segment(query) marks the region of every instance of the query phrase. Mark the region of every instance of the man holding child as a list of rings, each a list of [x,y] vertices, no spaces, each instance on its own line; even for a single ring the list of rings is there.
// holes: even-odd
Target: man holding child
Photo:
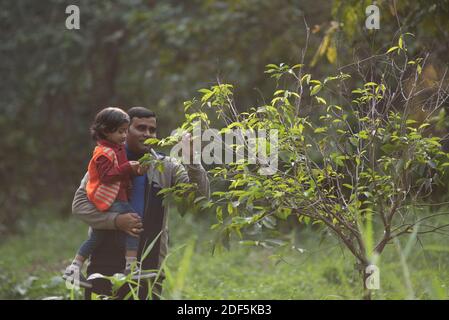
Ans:
[[[108,211],[101,211],[89,200],[86,190],[86,185],[90,177],[86,174],[75,194],[72,206],[73,214],[85,222],[93,229],[101,229],[105,240],[95,246],[90,256],[90,262],[87,269],[88,276],[97,273],[108,276],[122,272],[125,268],[125,234],[138,237],[137,261],[140,260],[145,248],[157,238],[155,245],[139,267],[143,270],[159,270],[167,253],[168,241],[167,208],[162,204],[163,197],[157,194],[161,189],[174,186],[179,183],[193,182],[197,184],[199,194],[208,197],[210,192],[207,173],[201,164],[189,164],[183,165],[176,160],[159,153],[153,153],[163,162],[163,170],[159,171],[151,165],[145,174],[132,176],[132,188],[129,201],[135,212],[123,213]],[[125,146],[127,158],[130,162],[137,160],[150,151],[151,146],[144,143],[148,138],[156,138],[157,121],[155,113],[145,108],[139,107],[133,107],[127,112],[130,120]],[[111,296],[111,285],[109,281],[99,278],[90,281],[92,288],[86,288],[85,293],[86,299],[90,299],[91,292]],[[153,280],[151,299],[160,299],[163,273],[159,273]],[[139,290],[139,299],[146,299],[149,293],[148,282],[142,281],[143,286]],[[124,285],[119,291],[116,298],[123,299],[129,291]],[[190,137],[184,136],[183,143],[190,143]]]

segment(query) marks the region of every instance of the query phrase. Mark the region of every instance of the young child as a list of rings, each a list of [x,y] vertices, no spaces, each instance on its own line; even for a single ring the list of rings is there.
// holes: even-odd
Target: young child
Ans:
[[[135,212],[128,202],[128,192],[132,175],[144,175],[144,168],[140,166],[138,161],[128,161],[124,144],[126,140],[128,128],[130,121],[129,116],[122,109],[110,107],[104,109],[97,114],[91,129],[92,137],[97,143],[88,166],[89,179],[86,188],[88,198],[96,206],[99,211],[109,211],[121,213]],[[77,275],[80,284],[86,287],[91,287],[90,283],[83,277],[80,271],[85,261],[104,239],[104,235],[107,230],[92,229],[90,236],[81,246],[72,263],[65,270],[63,278],[67,280],[73,280],[73,276]],[[132,264],[136,261],[139,237],[126,235],[126,266],[124,271],[125,275],[130,273]]]

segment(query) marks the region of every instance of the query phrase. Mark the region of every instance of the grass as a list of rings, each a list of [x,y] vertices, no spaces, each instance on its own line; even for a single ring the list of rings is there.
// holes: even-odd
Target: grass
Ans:
[[[320,238],[316,231],[304,229],[296,237],[297,246],[306,250],[302,253],[291,250],[281,252],[260,247],[250,247],[242,245],[237,241],[231,242],[231,251],[223,251],[211,256],[211,241],[214,235],[208,228],[207,224],[189,216],[183,218],[172,214],[170,224],[170,254],[167,260],[167,279],[164,283],[164,299],[358,299],[362,296],[360,276],[354,270],[354,259],[332,239],[328,238],[319,246]],[[0,299],[42,299],[48,297],[70,298],[70,292],[60,278],[61,271],[70,260],[87,233],[87,226],[74,219],[47,219],[48,221],[32,222],[23,227],[24,233],[10,237],[0,244]],[[380,270],[381,288],[373,294],[373,299],[447,299],[449,295],[447,285],[449,281],[449,247],[445,245],[446,238],[442,235],[428,235],[421,239],[422,245],[413,240],[410,253],[402,263],[395,244],[389,246],[378,265]],[[82,299],[81,292],[75,292],[74,298]],[[408,239],[404,238],[400,245],[405,248]],[[409,277],[404,271],[404,266],[409,271]]]
[[[181,296],[187,299],[359,299],[362,295],[362,284],[359,274],[354,271],[354,258],[332,239],[327,239],[319,246],[320,236],[314,231],[305,229],[300,232],[296,245],[304,249],[304,253],[291,250],[283,251],[281,258],[278,251],[257,247],[249,247],[233,242],[230,250],[211,256],[209,241],[203,232],[197,243]],[[388,246],[378,265],[380,270],[381,288],[373,293],[373,299],[447,299],[449,295],[447,287],[449,280],[449,248],[441,244],[445,236],[437,235],[429,235],[421,239],[421,245],[413,241],[411,252],[405,262],[410,274],[409,280],[404,276],[403,267],[398,256],[398,251],[394,245]],[[176,271],[183,254],[181,249],[169,257],[168,266]],[[166,295],[171,296],[170,280],[166,286]],[[195,230],[194,222],[185,229]],[[412,293],[407,285],[407,281],[411,282]],[[404,238],[402,242],[406,243],[408,239]]]
[[[60,277],[62,270],[71,260],[76,252],[77,247],[87,235],[87,227],[74,219],[67,220],[57,219],[52,219],[46,222],[31,223],[23,227],[24,233],[10,237],[0,245],[0,299],[40,299],[50,296],[69,297],[69,293]]]

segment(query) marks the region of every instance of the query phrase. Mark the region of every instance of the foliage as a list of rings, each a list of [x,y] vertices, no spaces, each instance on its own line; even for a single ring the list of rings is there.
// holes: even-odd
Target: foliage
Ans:
[[[214,177],[216,206],[189,193],[195,188],[184,184],[166,192],[185,199],[184,208],[193,203],[200,209],[215,210],[218,242],[228,246],[231,234],[241,235],[251,244],[265,247],[286,246],[285,239],[256,234],[265,229],[276,231],[299,220],[316,228],[328,221],[330,226],[342,226],[335,215],[358,232],[342,234],[355,244],[355,252],[373,258],[369,253],[381,248],[385,224],[378,220],[382,207],[396,212],[391,221],[391,231],[405,234],[431,231],[420,206],[410,207],[410,203],[439,200],[447,195],[447,185],[435,192],[446,162],[440,148],[448,150],[447,140],[441,140],[449,127],[444,92],[445,82],[438,82],[448,63],[448,0],[376,1],[381,10],[381,31],[364,30],[365,8],[371,1],[254,0],[248,1],[223,0],[165,1],[126,0],[106,1],[76,1],[81,10],[81,31],[69,31],[64,28],[66,6],[75,2],[64,0],[36,1],[3,1],[0,5],[1,24],[0,63],[3,77],[0,87],[2,99],[0,118],[1,145],[4,156],[0,162],[0,179],[4,182],[0,194],[0,236],[53,215],[57,212],[69,214],[72,194],[85,170],[92,146],[88,141],[88,126],[97,110],[107,105],[118,105],[126,108],[136,105],[148,106],[158,114],[159,135],[164,136],[182,120],[181,128],[189,131],[198,119],[209,126],[225,121],[225,130],[267,127],[281,130],[279,171],[276,175],[259,178],[253,174],[260,167],[243,163],[209,170]],[[17,298],[25,291],[36,297],[42,289],[63,296],[60,283],[40,278],[17,279],[13,272],[4,271],[1,281]],[[47,241],[57,253],[70,244],[53,240]],[[203,87],[200,99],[184,103],[185,121],[182,102]],[[180,137],[161,138],[160,147],[168,147]],[[321,211],[311,212],[307,205],[325,199],[318,207]],[[16,260],[26,266],[41,263],[31,254],[32,261]],[[265,72],[276,81],[266,82],[261,69],[272,61]],[[7,257],[15,252],[6,250],[2,262],[14,263]],[[404,34],[405,30],[412,32],[414,37]],[[291,202],[284,200],[293,193]],[[300,64],[295,65],[302,52]],[[39,217],[32,213],[36,207]],[[303,61],[311,61],[310,68]]]
[[[409,28],[417,37],[411,48],[414,54],[431,47],[439,60],[428,64],[427,77],[440,68],[435,64],[447,62],[447,1],[396,1],[398,19],[393,13],[393,1],[378,1],[382,15],[382,32],[366,34],[363,30],[364,8],[366,1],[260,0],[243,1],[227,0],[164,1],[120,0],[109,1],[65,0],[35,1],[3,1],[0,6],[1,18],[0,68],[3,77],[0,87],[2,99],[0,120],[1,146],[5,156],[0,163],[0,178],[8,183],[0,193],[0,233],[14,230],[26,207],[57,199],[61,201],[60,213],[68,214],[74,189],[85,171],[92,147],[89,141],[88,128],[96,112],[104,106],[116,105],[128,108],[137,105],[147,106],[158,113],[159,135],[164,136],[182,120],[182,102],[190,97],[200,88],[208,86],[218,78],[227,83],[239,83],[233,92],[241,105],[237,108],[243,112],[244,107],[262,103],[273,89],[274,83],[265,82],[260,70],[270,62],[293,64],[306,44],[312,50],[305,50],[308,60],[317,57],[313,72],[318,79],[329,72],[333,65],[351,63],[353,54],[361,55],[375,42],[374,50],[383,52],[397,28],[397,20],[405,19],[403,28]],[[65,30],[66,6],[70,4],[79,4],[81,15],[81,30]]]
[[[304,249],[303,253],[286,250],[281,257],[273,248],[250,247],[231,241],[232,250],[210,255],[211,245],[214,234],[209,229],[210,225],[197,220],[191,214],[182,218],[174,213],[170,222],[170,253],[166,265],[173,281],[164,281],[163,299],[172,299],[175,292],[182,299],[357,299],[362,292],[353,269],[354,260],[348,255],[342,255],[338,242],[328,236],[324,238],[311,227],[302,227],[295,232],[284,235],[286,241]],[[0,298],[5,299],[70,299],[70,293],[60,276],[79,242],[85,237],[86,227],[81,222],[53,218],[46,221],[45,226],[41,224],[29,228],[24,236],[14,236],[1,244],[0,251],[2,258],[0,265]],[[448,248],[441,241],[439,235],[433,234],[423,238],[419,243],[414,240],[405,260],[410,272],[410,281],[416,299],[448,299],[447,282],[449,278],[447,267],[449,260]],[[376,299],[406,299],[409,295],[396,248],[388,246],[379,265],[381,272],[381,289],[372,296]],[[187,270],[180,270],[181,262],[187,254],[185,243],[191,244],[195,240],[196,245]],[[185,274],[183,288],[176,287],[181,274]],[[69,230],[68,236],[61,239],[59,230]],[[74,299],[83,299],[82,291],[75,292]],[[407,248],[408,236],[401,244],[403,249]],[[43,241],[48,245],[36,247],[35,243]],[[440,223],[448,222],[444,216],[439,216]],[[63,262],[60,257],[68,257]],[[45,235],[41,232],[45,227]],[[441,212],[448,211],[445,207]]]
[[[441,178],[449,164],[449,154],[441,150],[441,138],[433,135],[428,121],[419,123],[411,117],[416,100],[429,116],[438,112],[449,97],[444,79],[429,88],[430,94],[423,94],[421,72],[425,58],[410,59],[407,54],[406,35],[398,37],[398,44],[379,57],[371,57],[380,68],[374,70],[359,63],[354,74],[341,73],[319,80],[312,77],[301,63],[290,68],[287,64],[267,65],[267,73],[278,80],[282,77],[289,77],[293,82],[292,86],[276,90],[270,103],[241,113],[237,113],[230,85],[220,84],[208,90],[200,90],[203,98],[189,113],[206,115],[207,108],[214,110],[227,124],[218,134],[237,128],[251,132],[261,129],[278,131],[279,166],[273,175],[259,174],[264,162],[259,159],[255,165],[246,159],[219,166],[209,171],[213,176],[228,182],[226,190],[213,193],[213,205],[205,199],[197,200],[202,206],[215,208],[218,223],[211,227],[221,234],[221,243],[225,244],[233,232],[243,239],[245,231],[251,234],[264,227],[275,229],[278,221],[294,216],[299,222],[318,224],[330,229],[355,257],[363,270],[370,264],[375,264],[386,245],[400,235],[415,232],[419,234],[434,232],[445,227],[426,223],[433,217],[420,214],[419,206],[428,199],[434,185],[441,183]],[[357,77],[363,85],[351,90],[344,84],[349,77]],[[259,144],[250,139],[242,146],[248,153],[250,146]],[[192,127],[191,121],[185,121],[183,128]],[[269,149],[273,141],[267,141],[263,147]],[[238,152],[236,145],[225,146]],[[307,94],[311,100],[304,100]],[[307,114],[307,107],[313,111]]]
[[[261,82],[255,71],[272,59],[288,60],[292,58],[292,50],[297,50],[304,33],[303,29],[289,26],[302,24],[302,9],[311,8],[312,1],[277,1],[261,0],[243,1],[158,1],[130,0],[96,1],[81,0],[76,2],[65,0],[35,1],[3,1],[0,6],[1,18],[0,68],[3,76],[0,87],[2,99],[0,125],[2,151],[5,155],[0,163],[0,178],[9,184],[2,187],[0,194],[0,233],[14,230],[26,207],[59,198],[63,204],[59,212],[66,215],[70,212],[71,197],[86,169],[93,145],[89,138],[88,129],[96,112],[105,106],[121,106],[126,109],[138,105],[146,106],[158,114],[159,135],[164,136],[182,120],[182,102],[200,88],[212,82],[217,74],[231,81],[240,80],[242,92],[252,92]],[[81,30],[67,30],[65,7],[72,4],[80,6]],[[325,1],[321,6],[323,16],[330,17],[330,6]],[[246,93],[240,95],[249,101],[257,98]],[[320,20],[319,15],[315,14],[311,21]]]

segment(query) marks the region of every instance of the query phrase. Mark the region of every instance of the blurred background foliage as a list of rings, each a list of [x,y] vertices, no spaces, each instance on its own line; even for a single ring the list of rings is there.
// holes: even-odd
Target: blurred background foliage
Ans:
[[[300,62],[302,49],[307,48],[304,60],[315,76],[328,75],[337,69],[374,54],[380,54],[390,47],[400,33],[411,32],[416,36],[409,50],[412,55],[428,52],[432,54],[423,73],[430,83],[440,77],[448,63],[449,41],[449,0],[374,1],[381,9],[381,30],[368,32],[364,27],[365,9],[373,1],[331,0],[198,0],[186,1],[124,0],[102,1],[49,0],[43,1],[20,0],[0,2],[0,70],[2,77],[0,84],[0,127],[1,141],[0,180],[0,235],[16,230],[19,222],[32,212],[69,215],[72,197],[86,169],[93,145],[87,130],[96,112],[106,106],[121,106],[125,109],[138,105],[148,107],[158,114],[159,136],[165,137],[183,121],[183,101],[191,99],[200,88],[208,87],[218,81],[235,84],[235,98],[241,110],[263,103],[272,93],[277,83],[268,80],[263,72],[265,64],[282,62],[292,65]],[[79,5],[81,15],[81,30],[67,30],[65,8],[71,4]],[[445,113],[440,120],[442,133],[447,133]]]

